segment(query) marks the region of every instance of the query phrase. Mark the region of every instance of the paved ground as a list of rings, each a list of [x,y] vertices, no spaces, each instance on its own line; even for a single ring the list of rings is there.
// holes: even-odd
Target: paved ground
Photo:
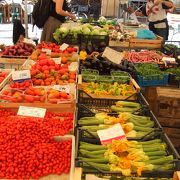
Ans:
[[[13,29],[13,25],[11,24],[0,24],[0,44],[4,43],[4,44],[8,45],[12,45],[13,44],[12,39]],[[180,42],[180,28],[178,33],[178,23],[175,24],[173,24],[173,26],[174,30],[171,29],[170,31],[169,40],[172,41],[178,41]],[[32,30],[32,26],[30,23],[28,26],[28,32],[29,38],[32,38],[36,37],[40,39],[41,35],[41,30],[35,27],[33,32]],[[177,43],[176,44],[180,46],[180,43]]]
[[[12,39],[13,33],[13,24],[0,24],[0,44],[3,43],[7,45],[11,45],[13,44],[12,40],[14,39]],[[35,27],[33,32],[32,30],[32,26],[30,23],[28,26],[28,34],[29,38],[31,38],[38,37],[40,40],[41,34],[41,30]]]

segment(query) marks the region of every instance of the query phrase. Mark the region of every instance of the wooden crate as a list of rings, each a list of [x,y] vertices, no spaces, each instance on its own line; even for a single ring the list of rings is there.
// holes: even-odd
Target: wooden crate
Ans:
[[[177,118],[161,117],[158,117],[158,120],[162,126],[174,127],[179,128],[180,128],[180,116],[177,120]]]
[[[178,119],[180,118],[180,89],[173,88],[169,88],[157,87],[157,109],[156,107],[157,112],[156,113],[158,117],[166,117]]]
[[[11,69],[1,69],[0,72],[7,71],[5,72],[9,72],[8,76],[1,82],[3,83],[0,83],[0,90],[2,90],[12,79],[12,72],[15,70]]]
[[[164,131],[165,131],[172,142],[173,144],[176,148],[180,148],[180,128],[175,128],[163,127]]]
[[[130,48],[145,48],[152,49],[161,48],[163,40],[163,38],[162,38],[158,36],[157,35],[157,39],[153,40],[141,39],[131,38],[130,41]]]
[[[121,41],[115,40],[117,41],[114,40],[110,40],[109,42],[109,46],[112,47],[118,47],[125,48],[129,48],[130,45],[129,41]]]
[[[6,58],[0,57],[0,68],[3,69],[13,69],[17,70],[21,69],[21,67],[24,63],[26,60],[27,59],[15,58]]]
[[[137,93],[141,92],[140,91],[140,87],[139,86],[134,79],[131,78],[129,85],[132,85],[134,87],[135,91],[134,95],[130,96],[121,96],[105,95],[99,95],[87,93],[89,97],[96,99],[111,99],[124,100],[126,99],[131,100],[136,100],[137,98]],[[78,89],[83,90],[84,90],[84,89],[89,83],[82,82],[82,75],[79,75],[78,78]]]

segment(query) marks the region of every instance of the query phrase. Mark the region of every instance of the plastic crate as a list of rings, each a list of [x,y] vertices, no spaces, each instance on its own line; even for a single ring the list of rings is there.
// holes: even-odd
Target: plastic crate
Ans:
[[[142,87],[153,86],[158,86],[162,85],[160,86],[167,85],[168,83],[168,79],[169,75],[168,74],[164,74],[162,79],[159,79],[159,75],[155,75],[151,76],[152,79],[150,80],[147,78],[140,75],[137,75],[137,83],[140,84],[138,85]]]
[[[163,132],[161,132],[157,131],[155,135],[146,137],[140,141],[145,141],[154,139],[159,138],[165,143],[167,144],[167,154],[169,155],[173,155],[174,159],[173,163],[174,163],[175,166],[174,169],[170,170],[160,170],[146,171],[142,172],[142,177],[156,178],[172,178],[174,173],[174,171],[179,171],[180,169],[180,157],[178,153],[171,142],[167,135]],[[76,139],[76,143],[75,162],[75,166],[78,167],[83,167],[83,163],[87,163],[78,159],[79,153],[79,147],[80,141],[82,141],[94,144],[100,144],[100,141],[90,142],[83,139],[82,140],[82,135],[81,131],[77,130]],[[102,171],[104,170],[97,169],[94,167],[92,165],[90,170],[84,169],[83,168],[83,173],[85,174],[89,174],[91,173],[99,175],[105,175],[119,177],[124,177],[120,172]],[[133,174],[133,176],[136,176],[136,174]],[[152,145],[153,147],[153,144]]]
[[[86,133],[88,133],[92,138],[89,139],[92,139],[95,136],[91,134],[91,133],[86,130],[80,128],[82,127],[80,125],[79,127],[78,121],[80,118],[85,117],[90,117],[95,116],[96,113],[95,113],[85,106],[81,104],[78,104],[78,109],[77,107],[76,116],[75,125],[78,129],[79,128],[83,131],[81,132],[86,132],[84,133],[82,133],[82,138],[87,138]],[[150,117],[150,118],[154,123],[154,128],[153,126],[154,130],[151,132],[146,134],[145,136],[136,138],[127,138],[132,140],[135,140],[133,139],[140,140],[147,136],[152,135],[152,133],[158,131],[162,130],[162,127],[156,117],[153,113],[153,112],[147,109],[148,108],[143,108],[139,110],[133,113],[135,114],[142,115]],[[108,115],[113,116],[118,116],[118,113],[109,112]],[[98,140],[99,142],[99,137]]]
[[[169,74],[169,82],[168,80],[169,85],[175,85],[179,87],[180,85],[180,76],[175,75],[173,74]]]
[[[150,75],[140,75],[138,69],[139,67],[144,66],[148,66],[150,65],[140,63],[136,63],[134,66],[134,68],[136,72],[136,78],[135,78],[137,82],[139,85],[139,86],[143,87],[152,86],[160,86],[167,85],[168,83],[169,74],[164,74],[162,73]],[[151,64],[151,67],[154,71],[154,69],[158,70],[159,68],[160,67],[156,64],[149,63]],[[160,69],[159,71],[161,72]]]
[[[60,35],[58,44],[63,44],[64,43],[72,45],[79,45],[80,43],[80,38],[81,40],[80,35],[76,35],[78,36],[76,37],[75,38],[73,34],[69,34],[64,37],[61,35]]]
[[[83,104],[91,109],[94,109],[95,107],[96,110],[101,109],[107,109],[106,113],[107,112],[109,112],[109,110],[110,106],[114,105],[118,100],[119,99],[107,99],[97,98],[93,98],[87,94],[87,93],[80,89],[78,91],[78,103]],[[142,94],[142,93],[138,92],[140,93],[137,93],[136,98],[138,100],[130,100],[131,97],[129,97],[123,100],[126,101],[137,102],[141,104],[142,106],[149,107],[149,105],[145,98]]]
[[[80,48],[81,46],[80,50],[86,48],[84,49],[88,51],[89,47],[88,49],[88,46],[91,45],[91,50],[90,52],[96,51],[101,52],[103,52],[105,47],[109,45],[109,36],[107,35],[85,35],[81,34],[80,37]]]

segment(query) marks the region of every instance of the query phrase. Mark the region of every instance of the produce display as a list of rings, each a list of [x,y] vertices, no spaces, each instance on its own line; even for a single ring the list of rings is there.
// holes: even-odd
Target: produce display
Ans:
[[[62,42],[68,43],[77,44],[80,46],[80,50],[86,50],[88,53],[89,54],[95,51],[103,52],[106,46],[108,45],[109,41],[109,34],[108,36],[109,31],[108,28],[102,28],[98,26],[94,26],[90,24],[86,23],[87,24],[71,23],[64,23],[61,27],[56,30],[54,34],[54,39],[60,44],[64,43]]]
[[[72,46],[67,47],[65,50],[60,50],[60,48],[61,46],[54,43],[51,43],[41,42],[36,48],[35,52],[34,50],[30,57],[33,60],[38,60],[39,56],[40,56],[47,53],[47,51],[49,51],[51,52],[47,55],[53,58],[57,58],[61,56],[61,54],[68,56],[72,55],[72,53],[74,53],[78,51],[77,48],[76,48]]]
[[[108,29],[99,27],[100,26],[92,26],[91,24],[85,23],[87,24],[71,23],[64,23],[60,28],[56,30],[56,32],[54,34],[54,38],[57,42],[61,42],[61,38],[65,38],[66,36],[70,34],[74,36],[71,37],[77,39],[79,34],[88,35],[94,35],[107,36],[108,34]],[[100,37],[99,37],[100,39],[102,38]]]
[[[147,171],[152,172],[155,170],[159,170],[164,171],[165,174],[167,170],[170,170],[174,168],[174,163],[172,162],[174,158],[173,155],[167,154],[167,145],[160,139],[151,140],[142,142],[138,141],[118,140],[113,140],[112,143],[106,146],[92,144],[84,142],[80,142],[78,159],[83,161],[82,166],[85,170],[97,168],[106,172],[119,172],[123,174],[121,175],[128,176],[136,175],[140,176]]]
[[[124,84],[119,84],[115,82],[116,83],[101,83],[103,82],[98,83],[90,82],[92,83],[87,83],[85,87],[83,89],[85,92],[89,94],[102,95],[107,96],[105,95],[120,96],[130,96],[136,93],[136,92],[133,86],[132,85]]]
[[[3,51],[2,52],[2,56],[30,56],[34,49],[35,48],[34,45],[25,43],[23,42],[17,42],[19,43],[14,44],[16,45],[10,46],[5,47]]]
[[[57,43],[47,42],[42,42],[35,47],[31,41],[24,39],[24,42],[19,42],[12,46],[0,45],[0,67],[5,68],[0,70],[0,179],[41,179],[80,180],[77,175],[82,172],[82,179],[88,178],[87,173],[95,176],[112,180],[125,180],[156,179],[170,180],[174,172],[180,170],[180,159],[175,147],[179,147],[178,138],[172,139],[173,145],[167,136],[165,132],[178,131],[176,125],[177,118],[172,118],[179,116],[171,108],[178,108],[178,102],[171,101],[172,107],[166,106],[166,98],[163,105],[163,112],[168,111],[168,117],[161,117],[160,123],[151,110],[151,101],[149,105],[142,93],[151,96],[149,89],[139,87],[165,86],[169,85],[176,89],[180,84],[180,69],[179,64],[180,48],[172,44],[162,44],[160,39],[154,40],[146,40],[153,43],[145,48],[160,47],[161,44],[163,49],[145,50],[125,50],[119,48],[123,46],[136,47],[143,46],[144,40],[138,40],[139,35],[135,36],[135,32],[148,32],[136,23],[130,22],[119,23],[119,20],[107,19],[101,16],[97,22],[90,18],[88,24],[82,19],[77,22],[68,21],[60,26],[53,35]],[[165,130],[161,125],[161,121],[174,120],[171,125],[167,125]],[[165,62],[164,57],[168,58],[172,57],[177,61],[174,63]],[[82,171],[76,173],[76,167],[82,167]],[[112,47],[103,53],[104,49],[110,45]],[[154,110],[159,111],[158,103]],[[134,30],[139,27],[143,30]],[[113,52],[112,48],[119,52]]]
[[[173,55],[178,47],[176,45],[172,44],[164,44],[162,47],[162,52],[167,55]]]
[[[56,142],[53,136],[59,136],[68,133],[67,129],[72,128],[72,115],[69,113],[59,114],[61,113],[47,113],[44,119],[29,117],[23,118],[16,115],[12,112],[4,110],[0,110],[1,117],[0,118],[0,125],[1,123],[0,134],[1,139],[0,142],[1,163],[0,170],[0,179],[35,179],[52,174],[60,175],[64,173],[66,174],[70,172],[71,164],[71,160],[72,144],[71,140],[64,140]],[[58,117],[58,119],[55,118]]]
[[[68,70],[68,64],[56,64],[54,60],[50,59],[43,58],[37,62],[32,66],[30,70],[31,72],[31,76],[33,84],[37,86],[46,86],[59,84],[66,83],[74,83],[76,80],[76,72],[72,72]]]
[[[24,80],[26,81],[18,82],[18,81],[10,83],[10,88],[13,88],[23,90],[30,87],[31,85],[32,87],[32,81],[30,80]]]
[[[176,67],[178,68],[171,68],[165,71],[167,73],[169,73],[177,76],[177,78],[180,77],[180,67]]]
[[[6,71],[2,71],[1,73],[0,71],[0,83],[2,83],[8,75],[10,73]]]
[[[157,51],[149,50],[144,50],[139,52],[131,51],[126,52],[125,59],[126,59],[131,62],[136,63],[161,63],[163,55],[162,57],[162,54],[155,52]]]
[[[119,123],[122,127],[125,133],[127,138],[139,138],[143,137],[148,134],[154,131],[153,126],[154,128],[154,123],[150,118],[150,117],[135,115],[128,112],[123,112],[119,114],[118,117],[110,116],[105,113],[98,113],[93,117],[84,117],[78,120],[78,123],[81,128],[88,130],[90,133],[97,137],[98,137],[97,132],[99,130],[106,129],[112,127],[112,125]],[[88,136],[88,134],[85,135]]]
[[[13,103],[36,103],[45,102],[46,100],[46,94],[45,89],[41,87],[39,88],[30,87],[24,90],[20,90],[12,88],[5,88],[0,94],[0,99],[1,101],[5,101]]]
[[[73,98],[71,94],[61,91],[53,89],[54,88],[50,88],[49,90],[48,88],[47,95],[47,101],[51,103],[55,104],[63,102],[67,101],[65,102],[73,100]]]
[[[80,70],[85,69],[94,69],[99,71],[99,74],[108,75],[113,71],[125,71],[129,73],[132,73],[134,71],[133,64],[133,63],[126,61],[125,60],[120,63],[122,64],[116,64],[110,61],[107,58],[100,56],[92,58],[86,58],[85,61],[81,61],[80,64]]]
[[[163,79],[164,75],[165,74],[169,74],[165,72],[160,70],[158,66],[154,64],[139,64],[135,66],[138,74],[143,76],[145,79],[150,80],[154,80]]]

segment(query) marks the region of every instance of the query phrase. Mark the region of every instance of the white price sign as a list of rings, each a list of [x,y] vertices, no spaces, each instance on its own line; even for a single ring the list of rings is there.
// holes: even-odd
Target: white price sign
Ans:
[[[98,130],[97,133],[99,137],[102,144],[107,144],[112,142],[112,140],[126,139],[125,133],[124,132],[120,124],[116,124],[111,127],[107,129],[102,130]]]
[[[24,106],[20,106],[18,111],[17,115],[25,116],[36,117],[40,118],[44,118],[44,117],[46,113],[46,109],[42,108],[28,107]]]
[[[35,46],[36,45],[34,41],[31,39],[24,38],[23,42],[29,44],[31,44]]]
[[[69,95],[70,91],[70,86],[68,85],[54,85],[53,88],[54,89],[59,91],[68,93]]]
[[[60,46],[60,50],[63,51],[69,47],[69,45],[65,43],[64,43]]]
[[[42,48],[42,52],[44,52],[48,55],[51,55],[51,49],[48,49]]]
[[[102,55],[102,57],[106,57],[110,61],[116,64],[120,64],[122,60],[124,57],[124,53],[116,51],[108,47],[106,47]]]
[[[15,81],[16,80],[21,80],[30,79],[31,77],[30,70],[24,70],[20,71],[13,71],[12,75],[12,79]]]
[[[61,57],[57,58],[53,58],[53,60],[54,60],[56,64],[61,64]]]

